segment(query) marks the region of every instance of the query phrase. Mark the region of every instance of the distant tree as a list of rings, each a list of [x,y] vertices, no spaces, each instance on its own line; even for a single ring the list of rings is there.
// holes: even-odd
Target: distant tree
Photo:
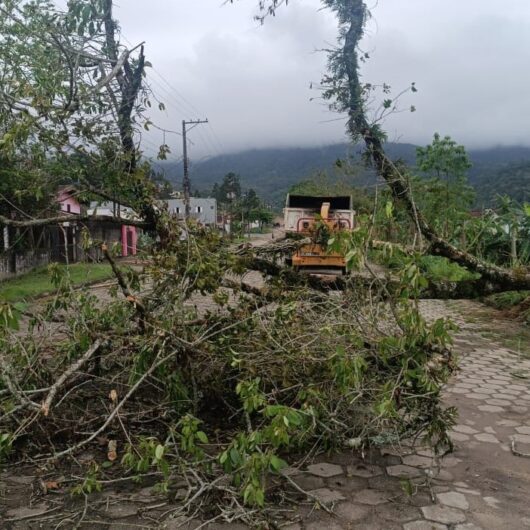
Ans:
[[[220,202],[220,187],[218,183],[215,183],[213,187],[211,192],[211,196],[216,199],[219,204]]]
[[[288,193],[292,194],[322,196],[335,196],[344,195],[352,197],[353,208],[359,212],[369,212],[373,207],[373,200],[366,191],[353,185],[344,179],[331,179],[327,172],[317,172],[311,177],[292,186]]]
[[[247,228],[249,223],[260,222],[260,228],[272,222],[273,216],[271,209],[265,205],[254,189],[250,189],[243,193],[240,181],[240,176],[234,172],[230,172],[225,175],[221,184],[215,183],[212,189],[211,195],[217,200],[220,210],[232,218],[234,232],[244,232]]]
[[[266,225],[271,223],[273,219],[273,214],[271,210],[260,198],[254,189],[250,189],[244,194],[239,203],[238,208],[241,213],[243,219],[248,223],[259,222],[260,228],[261,230]]]
[[[243,209],[248,212],[259,208],[262,204],[260,199],[254,189],[249,189],[243,196],[241,201]]]
[[[417,167],[428,179],[415,179],[416,200],[424,214],[433,227],[439,231],[442,236],[453,240],[459,236],[459,229],[464,219],[468,217],[469,211],[475,201],[475,193],[473,187],[469,185],[467,174],[472,165],[463,145],[459,145],[448,136],[442,137],[436,132],[432,144],[417,149]]]
[[[230,204],[240,199],[242,193],[240,180],[240,176],[234,172],[230,172],[224,176],[223,180],[221,184],[217,189],[217,197],[215,197],[220,203],[225,204]]]

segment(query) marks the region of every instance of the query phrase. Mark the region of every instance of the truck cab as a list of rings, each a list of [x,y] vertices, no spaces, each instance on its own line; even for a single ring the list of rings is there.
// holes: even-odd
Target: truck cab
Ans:
[[[288,194],[284,211],[285,232],[294,236],[310,238],[312,243],[303,246],[294,253],[288,261],[294,268],[309,271],[320,271],[345,272],[346,264],[344,256],[336,252],[329,252],[327,246],[328,239],[336,232],[351,231],[354,226],[355,212],[352,207],[352,196],[339,196],[331,197],[296,195]]]

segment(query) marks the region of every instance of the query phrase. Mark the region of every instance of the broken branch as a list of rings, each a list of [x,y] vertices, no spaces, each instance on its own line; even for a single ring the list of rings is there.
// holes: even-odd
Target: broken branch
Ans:
[[[75,362],[69,366],[51,387],[47,396],[42,405],[41,410],[45,416],[49,416],[49,411],[52,404],[58,391],[72,375],[77,371],[97,352],[101,345],[101,340],[96,340],[94,344],[88,349],[86,353]]]

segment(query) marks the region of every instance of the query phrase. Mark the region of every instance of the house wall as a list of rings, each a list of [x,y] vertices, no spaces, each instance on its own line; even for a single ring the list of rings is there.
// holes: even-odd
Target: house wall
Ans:
[[[137,245],[138,235],[136,227],[123,225],[121,231],[122,257],[133,256],[137,254]]]
[[[10,244],[17,239],[17,234],[6,227],[0,225],[0,281],[16,277],[31,271],[35,268],[45,266],[52,262],[73,263],[80,261],[100,261],[103,257],[101,249],[96,246],[87,250],[83,249],[81,245],[81,226],[73,219],[61,224],[42,228],[34,228],[28,231],[31,250],[15,250]],[[93,240],[105,242],[110,245],[120,245],[122,256],[133,256],[137,254],[138,237],[141,230],[136,227],[126,226],[112,222],[93,222],[89,221],[86,225]],[[72,194],[72,189],[61,189],[57,195],[57,203],[62,212],[68,212],[74,215],[81,214],[82,208],[80,204]],[[98,215],[115,215],[114,209],[109,209],[107,205],[103,205],[101,209],[96,210]],[[123,208],[121,214],[130,211]]]
[[[81,214],[81,206],[75,197],[72,197],[71,192],[67,190],[60,190],[58,194],[57,201],[59,203],[61,211],[65,212],[69,212],[75,214]]]
[[[111,221],[104,223],[90,223],[90,232],[93,239],[104,241],[109,245],[120,244],[122,251],[122,257],[133,256],[137,254],[137,244],[140,231],[137,227],[132,226],[122,225]],[[121,206],[110,202],[102,203],[92,202],[88,211],[88,215],[96,215],[113,216],[118,215],[122,218],[132,219],[137,218],[136,214],[130,208]]]
[[[191,217],[196,220],[205,225],[210,225],[215,226],[217,221],[217,200],[210,198],[196,198],[190,197]],[[167,201],[168,208],[171,213],[176,214],[180,217],[183,218],[185,214],[185,204],[183,199],[172,199]]]
[[[52,260],[50,251],[42,251],[36,250],[34,251],[28,251],[22,254],[14,254],[10,252],[6,253],[0,255],[0,281],[16,277],[29,272],[38,267],[47,266]]]

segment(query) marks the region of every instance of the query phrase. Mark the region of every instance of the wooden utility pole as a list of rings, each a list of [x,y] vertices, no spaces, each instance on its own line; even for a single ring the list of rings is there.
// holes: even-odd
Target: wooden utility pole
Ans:
[[[190,203],[191,187],[189,176],[189,162],[187,152],[187,134],[188,130],[186,126],[191,125],[196,126],[200,124],[208,123],[208,119],[203,120],[183,120],[182,123],[183,151],[183,167],[184,169],[183,186],[185,209],[185,220],[189,219],[191,211]]]

